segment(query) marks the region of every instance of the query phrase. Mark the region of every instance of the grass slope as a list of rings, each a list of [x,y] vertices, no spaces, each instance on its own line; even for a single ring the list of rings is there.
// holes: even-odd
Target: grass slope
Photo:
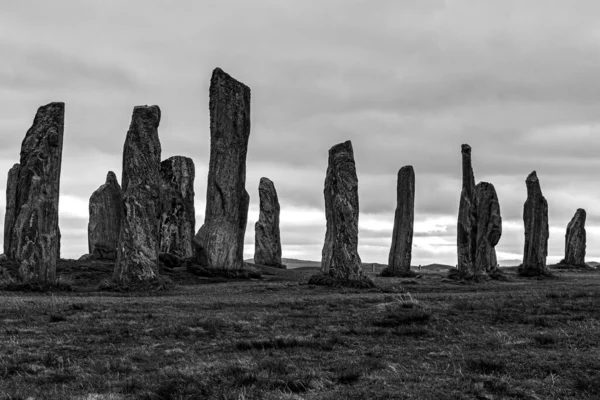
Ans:
[[[364,290],[320,287],[303,284],[311,273],[263,268],[264,279],[249,281],[211,281],[180,272],[169,275],[180,284],[175,291],[158,294],[101,293],[90,291],[93,283],[110,275],[111,263],[61,262],[59,273],[71,275],[76,291],[69,293],[31,293],[0,292],[0,399],[301,399],[600,399],[600,345],[597,338],[600,324],[600,271],[557,271],[558,280],[522,279],[509,272],[510,281],[467,284],[441,280],[446,273],[426,272],[421,279],[381,278],[372,276],[381,289]]]

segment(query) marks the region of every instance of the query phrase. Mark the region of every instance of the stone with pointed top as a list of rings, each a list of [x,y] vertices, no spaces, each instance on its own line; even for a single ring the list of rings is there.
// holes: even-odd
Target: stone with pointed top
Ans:
[[[576,212],[572,219],[568,224],[565,237],[565,257],[562,262],[566,264],[580,266],[588,266],[585,264],[586,246],[586,232],[585,228],[586,216],[586,210],[579,208]]]
[[[404,166],[399,170],[397,180],[397,205],[395,213],[394,223],[391,247],[389,255],[388,270],[388,275],[406,275],[410,274],[410,267],[412,256],[412,249],[414,214],[415,176],[413,166]]]
[[[60,101],[39,107],[31,127],[27,132],[21,146],[20,167],[14,166],[9,175],[9,186],[8,191],[11,198],[5,225],[5,233],[12,236],[4,242],[8,249],[8,256],[20,263],[19,275],[23,281],[33,281],[45,284],[54,284],[56,276],[56,264],[59,258],[60,238],[58,223],[58,212],[64,126],[65,105]]]

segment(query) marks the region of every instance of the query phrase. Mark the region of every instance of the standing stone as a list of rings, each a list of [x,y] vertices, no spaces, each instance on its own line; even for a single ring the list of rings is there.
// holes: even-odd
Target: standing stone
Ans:
[[[4,254],[9,258],[14,259],[16,255],[16,251],[15,246],[12,245],[12,231],[17,215],[17,210],[16,206],[17,198],[17,185],[20,168],[20,164],[16,163],[9,171],[7,180],[6,199],[6,209],[4,225]]]
[[[471,161],[471,147],[467,144],[461,145],[462,161],[462,187],[460,199],[457,229],[457,246],[458,266],[459,274],[466,279],[475,275],[476,240],[476,233],[477,225],[475,199],[475,181]]]
[[[523,262],[519,269],[520,275],[533,276],[546,275],[549,273],[546,265],[546,260],[548,248],[549,229],[548,220],[548,204],[542,193],[539,181],[535,171],[534,171],[526,178],[527,195],[527,199],[524,205],[523,217],[525,229],[525,238]]]
[[[159,226],[161,209],[160,184],[160,169],[161,147],[158,135],[158,128],[161,116],[160,107],[155,106],[138,106],[134,108],[131,122],[125,141],[123,155],[122,183],[124,212],[122,220],[117,251],[117,259],[113,276],[114,280],[120,283],[136,282],[150,280],[156,278],[158,274]]]
[[[88,243],[89,253],[95,259],[99,259],[116,260],[118,242],[123,212],[123,197],[121,188],[113,171],[109,171],[106,178],[106,183],[100,186],[90,197],[89,204]]]
[[[586,232],[585,228],[586,216],[586,211],[583,209],[578,209],[567,227],[565,238],[565,257],[562,263],[567,264],[581,266],[588,266],[585,264],[586,244]]]
[[[351,141],[347,141],[333,146],[329,151],[328,165],[324,189],[326,222],[326,233],[324,246],[322,252],[321,270],[323,274],[329,275],[335,278],[345,280],[359,280],[363,278],[362,264],[357,250],[358,240],[358,222],[359,214],[358,181]]]
[[[490,183],[484,182],[479,182],[475,188],[476,212],[477,218],[476,241],[475,274],[482,274],[496,272],[498,266],[495,248],[499,241],[502,234],[502,221],[499,203],[494,186]]]
[[[230,76],[219,68],[215,68],[211,77],[210,94],[210,128],[211,142],[205,220],[194,239],[195,255],[200,264],[209,268],[224,269],[239,269],[243,267],[243,257],[244,237],[247,221],[249,196],[245,188],[247,147],[250,133],[250,88]]]
[[[398,171],[397,186],[397,206],[395,214],[392,241],[389,256],[388,270],[390,275],[406,275],[410,274],[410,268],[412,253],[412,249],[414,214],[415,178],[413,166],[404,166]]]
[[[195,167],[192,159],[181,156],[173,156],[161,162],[160,166],[162,206],[160,240],[160,252],[172,254],[182,258],[193,257],[193,240],[195,233],[194,181],[195,177]]]
[[[280,207],[276,190],[272,181],[264,177],[260,179],[259,188],[260,210],[259,218],[255,225],[255,247],[254,262],[258,264],[284,268],[281,261],[281,254],[282,254],[279,225]]]
[[[8,226],[4,228],[11,233],[8,256],[20,263],[19,275],[23,281],[31,281],[47,284],[54,284],[56,275],[56,265],[59,255],[59,240],[58,215],[64,124],[65,105],[61,101],[42,106],[38,109],[32,125],[22,143],[19,168],[13,167],[13,176],[9,178],[11,195],[14,194],[14,219],[9,218]]]

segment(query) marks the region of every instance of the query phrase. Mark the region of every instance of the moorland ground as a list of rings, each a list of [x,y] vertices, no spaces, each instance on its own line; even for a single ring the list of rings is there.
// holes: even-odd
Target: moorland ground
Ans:
[[[110,276],[112,264],[99,262],[60,262],[58,274],[68,275],[76,291],[48,293],[0,292],[0,399],[454,399],[600,399],[600,270],[578,271],[555,271],[558,279],[527,279],[517,277],[514,270],[506,269],[509,280],[469,284],[442,279],[447,272],[437,269],[423,270],[421,279],[373,278],[380,288],[365,290],[311,286],[305,283],[315,269],[279,270],[264,268],[262,280],[232,281],[194,277],[183,271],[168,273],[179,286],[173,291],[157,293],[114,293],[93,291],[100,280]]]

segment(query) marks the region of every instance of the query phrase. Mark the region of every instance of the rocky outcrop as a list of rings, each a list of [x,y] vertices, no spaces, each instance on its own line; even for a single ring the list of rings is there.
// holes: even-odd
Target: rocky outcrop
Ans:
[[[116,260],[117,249],[123,213],[123,197],[121,188],[113,171],[109,171],[107,175],[105,184],[101,185],[91,196],[89,202],[88,245],[89,254],[95,259]]]
[[[175,255],[181,258],[188,258],[193,256],[193,240],[195,233],[194,181],[195,177],[195,167],[192,159],[181,156],[175,156],[162,161],[160,166],[162,206],[160,238],[160,252]]]
[[[160,171],[161,147],[158,135],[158,128],[161,117],[159,106],[138,106],[134,108],[131,122],[124,145],[122,179],[123,203],[124,207],[117,251],[117,258],[113,278],[118,283],[127,284],[131,282],[147,281],[156,278],[158,273],[159,229],[159,220],[161,211],[160,182]]]
[[[549,229],[548,220],[548,204],[542,193],[539,181],[535,171],[534,171],[526,178],[527,195],[527,199],[524,205],[523,217],[525,229],[525,238],[523,262],[519,269],[519,274],[527,276],[535,276],[546,275],[549,273],[546,265],[546,260],[548,248]]]
[[[477,225],[475,199],[475,182],[471,160],[471,147],[467,144],[461,145],[462,161],[462,187],[459,206],[459,210],[457,228],[457,242],[458,270],[461,276],[468,278],[475,276],[476,240],[476,233]]]
[[[4,225],[4,253],[6,256],[14,259],[16,251],[15,246],[12,245],[12,231],[17,215],[17,210],[16,206],[17,200],[17,186],[20,168],[20,164],[17,163],[9,170],[7,179],[6,200],[6,209]]]
[[[328,165],[324,188],[326,223],[326,233],[324,246],[322,251],[321,272],[337,279],[346,280],[359,280],[363,278],[362,264],[357,250],[358,238],[358,224],[359,212],[358,183],[352,145],[350,141],[333,146],[329,151]]]
[[[250,88],[230,76],[219,68],[215,68],[212,75],[210,89],[210,128],[211,142],[205,220],[194,239],[194,249],[197,262],[204,267],[222,269],[241,269],[243,265],[243,249],[249,202],[249,196],[245,188],[247,147],[250,133]]]
[[[280,207],[276,190],[272,181],[264,177],[260,179],[259,188],[260,210],[259,218],[255,225],[255,249],[254,260],[255,264],[267,265],[280,268],[284,268],[281,261],[281,257],[282,253],[281,244],[279,223]]]
[[[19,168],[13,167],[12,174],[9,178],[9,188],[11,198],[14,194],[14,203],[9,204],[12,214],[5,225],[5,232],[10,232],[11,238],[4,244],[9,247],[7,255],[20,263],[19,275],[23,281],[34,281],[45,284],[54,284],[56,275],[56,266],[59,256],[59,240],[58,215],[64,124],[64,103],[48,103],[39,108],[33,122],[22,143]]]
[[[393,232],[388,265],[387,275],[393,276],[410,274],[410,267],[412,255],[413,226],[414,220],[415,173],[412,166],[404,166],[398,171],[397,186],[397,205],[395,213]]]
[[[567,227],[565,238],[565,257],[562,263],[577,266],[588,266],[585,264],[586,244],[586,232],[585,228],[586,216],[586,211],[583,209],[578,209]]]
[[[494,186],[490,183],[484,182],[479,182],[475,189],[475,201],[477,225],[476,234],[476,254],[474,266],[475,268],[475,274],[483,274],[496,272],[498,268],[495,247],[498,243],[502,234],[502,221],[499,203]]]

